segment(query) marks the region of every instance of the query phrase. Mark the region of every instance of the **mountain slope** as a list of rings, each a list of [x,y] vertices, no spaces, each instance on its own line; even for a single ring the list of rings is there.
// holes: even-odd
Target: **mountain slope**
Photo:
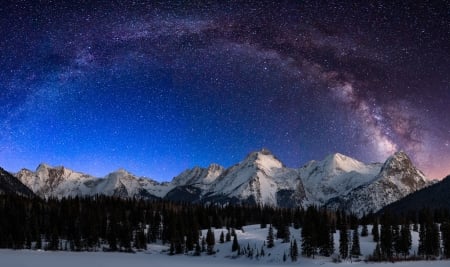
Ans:
[[[450,209],[450,175],[443,179],[443,180],[432,185],[428,187],[422,189],[409,195],[404,198],[397,201],[383,208],[380,212],[383,212],[388,210],[395,213],[407,213],[408,211],[419,210],[425,208],[432,209]]]
[[[214,181],[225,171],[224,167],[217,164],[212,164],[207,168],[195,167],[191,169],[186,170],[179,175],[174,178],[171,184],[174,188],[168,192],[165,198],[169,200],[176,201],[197,202],[201,201],[202,196],[205,190],[207,190]]]
[[[15,194],[23,196],[34,196],[34,193],[27,187],[18,180],[18,179],[8,172],[1,168],[0,169],[0,194]]]
[[[328,208],[341,209],[352,212],[360,216],[366,213],[378,211],[385,206],[431,184],[426,179],[424,175],[421,171],[414,167],[409,157],[403,152],[396,152],[393,156],[389,157],[383,165],[379,173],[372,182],[360,186],[352,190],[346,194],[341,195],[331,199],[325,204]]]

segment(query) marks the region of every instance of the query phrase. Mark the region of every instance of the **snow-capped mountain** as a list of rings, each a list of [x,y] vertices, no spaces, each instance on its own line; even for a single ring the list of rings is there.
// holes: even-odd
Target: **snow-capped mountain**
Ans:
[[[67,196],[86,195],[95,185],[94,177],[81,173],[75,172],[62,166],[53,168],[46,164],[40,164],[37,168],[35,172],[25,169],[20,170],[16,175],[17,178],[37,195],[44,197],[57,196]]]
[[[160,183],[146,178],[138,177],[122,169],[109,174],[103,178],[98,178],[61,167],[51,167],[42,163],[35,172],[23,169],[15,176],[36,194],[45,197],[89,196],[99,194],[122,197],[138,197],[147,199],[162,198],[175,201],[217,203],[226,204],[241,203],[289,207],[304,206],[315,204],[353,212],[359,215],[370,212],[375,212],[388,204],[398,200],[430,184],[419,170],[415,168],[407,155],[398,151],[383,164],[379,163],[366,164],[339,153],[330,155],[321,161],[311,161],[299,169],[288,168],[269,151],[264,149],[250,154],[237,164],[226,169],[218,164],[212,164],[206,168],[196,167],[184,171],[170,182]]]
[[[352,212],[360,216],[366,213],[375,212],[387,205],[431,184],[426,178],[423,173],[414,166],[408,156],[403,152],[398,152],[388,158],[381,168],[380,172],[376,176],[373,181],[359,186],[352,190],[344,194],[334,197],[324,204],[331,208],[337,208]]]
[[[36,194],[42,197],[49,197],[90,196],[99,194],[122,197],[136,197],[149,198],[162,197],[171,189],[169,185],[165,184],[161,184],[149,179],[143,178],[139,178],[123,170],[119,170],[108,175],[104,178],[98,178],[85,174],[73,171],[62,166],[54,167],[44,164],[40,164],[35,172],[25,169],[20,170],[15,176]]]
[[[312,161],[308,163],[303,167],[299,169],[299,173],[304,185],[309,199],[319,204],[323,204],[332,198],[345,194],[361,185],[370,183],[374,180],[381,169],[382,164],[378,163],[370,164],[365,164],[342,154],[336,153],[328,156],[322,161]]]
[[[204,195],[205,200],[213,202],[242,202],[254,204],[277,206],[299,206],[305,198],[305,194],[302,183],[296,170],[287,168],[268,150],[263,149],[261,151],[250,153],[244,160],[224,171],[211,185]]]
[[[0,169],[0,194],[14,194],[24,196],[34,196],[34,193],[27,187],[21,183],[18,179],[8,172],[1,168]]]
[[[174,188],[170,191],[169,191],[165,197],[167,199],[175,201],[183,201],[196,202],[200,201],[204,192],[209,189],[212,183],[225,171],[224,167],[217,164],[212,164],[207,168],[195,167],[191,169],[186,170],[172,180],[171,184]]]
[[[130,173],[123,169],[120,169],[115,172],[109,174],[103,179],[97,179],[97,185],[94,191],[91,192],[91,194],[102,194],[110,196],[127,197],[137,197],[144,198],[148,199],[159,198],[163,197],[171,187],[167,184],[161,184],[155,181],[145,178],[139,178]]]

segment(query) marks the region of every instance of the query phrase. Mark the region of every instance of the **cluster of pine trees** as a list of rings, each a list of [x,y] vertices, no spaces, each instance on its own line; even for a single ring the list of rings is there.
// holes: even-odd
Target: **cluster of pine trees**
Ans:
[[[218,242],[222,243],[230,242],[230,251],[253,258],[265,256],[264,248],[269,249],[275,246],[275,240],[290,244],[289,253],[284,255],[285,261],[289,256],[292,261],[296,261],[300,253],[306,257],[339,255],[340,259],[359,257],[361,253],[359,241],[359,236],[369,236],[368,225],[373,225],[371,233],[376,246],[375,250],[369,260],[380,261],[408,259],[430,259],[439,257],[450,258],[450,214],[447,210],[433,212],[426,210],[414,214],[396,215],[385,213],[378,217],[372,214],[359,219],[355,216],[341,211],[332,211],[322,208],[310,207],[305,210],[298,208],[293,209],[252,206],[242,206],[194,205],[190,203],[175,203],[163,200],[147,201],[139,199],[124,199],[104,196],[55,199],[30,198],[13,195],[0,195],[0,248],[87,251],[103,250],[132,252],[136,250],[146,249],[147,245],[156,242],[169,245],[169,255],[187,253],[194,255],[214,254],[216,242],[212,228],[223,229]],[[235,230],[251,224],[260,224],[262,228],[268,228],[267,240],[261,248],[240,245]],[[411,254],[411,231],[418,231],[420,240],[418,251]],[[291,239],[290,229],[301,231],[300,250],[296,239]],[[333,235],[339,233],[339,251],[334,250],[335,241]],[[202,236],[201,229],[208,229]]]
[[[373,226],[372,231],[373,239],[377,244],[374,252],[370,259],[376,261],[386,261],[426,259],[435,259],[441,256],[444,258],[450,258],[450,233],[449,229],[450,223],[450,214],[446,211],[437,211],[433,213],[429,210],[425,209],[418,212],[413,216],[395,215],[388,213],[384,213],[381,217],[373,219]],[[418,251],[411,252],[412,239],[410,231],[419,232],[419,242]]]
[[[268,224],[270,218],[283,218],[275,221],[279,224],[288,225],[294,221],[300,227],[303,214],[302,209],[278,209],[266,207],[240,206],[194,205],[190,203],[175,203],[163,200],[147,201],[139,199],[125,199],[103,196],[54,199],[29,198],[12,195],[0,195],[0,248],[61,250],[84,251],[101,250],[120,251],[131,251],[135,249],[146,249],[147,244],[158,242],[169,245],[171,253],[175,254],[198,250],[213,254],[215,241],[209,233],[205,237],[200,236],[200,229],[221,228],[225,227],[229,229],[226,237],[227,241],[231,240],[233,229],[241,229],[243,225],[256,224]]]

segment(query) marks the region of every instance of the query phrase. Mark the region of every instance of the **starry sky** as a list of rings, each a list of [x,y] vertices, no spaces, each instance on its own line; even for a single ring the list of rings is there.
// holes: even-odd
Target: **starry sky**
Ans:
[[[450,173],[450,1],[251,1],[63,1],[4,1],[0,8],[0,166],[13,172],[23,167],[34,169],[41,161],[100,176],[120,168],[161,181],[170,180],[184,169],[216,162],[227,167],[241,160],[251,151],[267,148],[289,167],[299,167],[313,159],[322,159],[330,153],[339,152],[366,162],[381,162],[397,150],[407,151],[415,164],[431,178],[441,178]]]

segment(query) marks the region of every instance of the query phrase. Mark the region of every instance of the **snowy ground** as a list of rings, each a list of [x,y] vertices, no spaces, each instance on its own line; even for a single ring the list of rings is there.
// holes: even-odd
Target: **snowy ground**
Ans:
[[[391,265],[398,266],[422,266],[426,265],[431,267],[450,266],[450,261],[409,262],[387,263],[365,263],[364,261],[354,262],[345,261],[338,264],[332,263],[330,258],[322,257],[311,259],[300,257],[298,262],[282,261],[283,254],[289,252],[289,244],[283,244],[277,241],[275,247],[270,249],[264,248],[266,256],[258,259],[250,259],[244,256],[233,258],[236,253],[231,253],[231,242],[218,244],[221,229],[215,230],[217,255],[209,256],[205,255],[198,257],[183,255],[168,256],[164,251],[168,247],[155,245],[149,246],[149,250],[133,254],[121,253],[91,252],[58,252],[23,250],[0,250],[0,267],[37,267],[41,266],[50,267],[56,266],[73,267],[88,266],[103,267],[127,266],[131,267],[150,266],[169,266],[173,267],[208,266],[218,267],[227,266],[239,267],[244,266],[305,266],[355,266],[386,267]],[[244,232],[236,231],[240,246],[248,246],[260,249],[267,235],[268,229],[260,229],[258,225],[244,227]],[[372,241],[372,236],[360,238],[362,254],[367,255],[372,253],[375,245]],[[296,238],[300,248],[300,230],[291,229],[291,236]],[[413,232],[413,245],[411,253],[417,250],[417,233]],[[335,236],[336,252],[339,238],[337,233]],[[362,255],[361,259],[366,258]]]

